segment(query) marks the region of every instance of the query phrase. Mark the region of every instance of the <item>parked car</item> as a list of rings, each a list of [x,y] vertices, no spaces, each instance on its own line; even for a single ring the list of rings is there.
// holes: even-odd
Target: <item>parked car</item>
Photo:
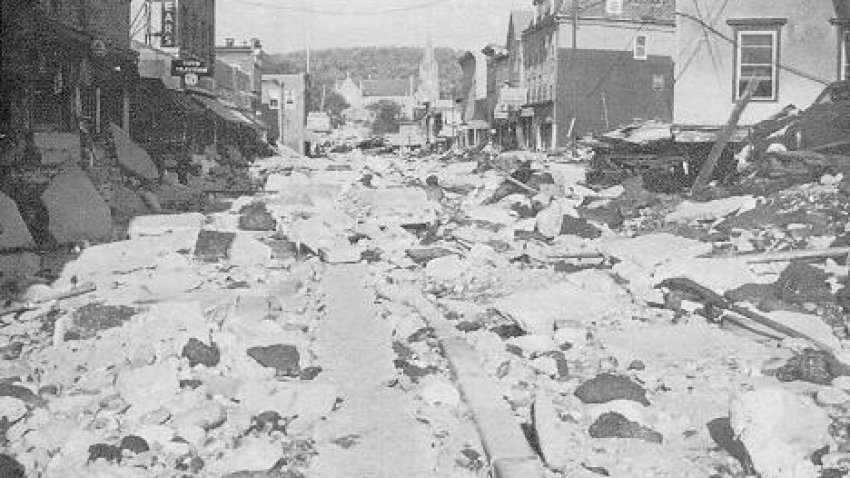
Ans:
[[[788,129],[786,136],[786,144],[797,150],[810,150],[823,153],[850,154],[850,80],[832,83],[820,94],[810,107],[799,113],[798,117]]]

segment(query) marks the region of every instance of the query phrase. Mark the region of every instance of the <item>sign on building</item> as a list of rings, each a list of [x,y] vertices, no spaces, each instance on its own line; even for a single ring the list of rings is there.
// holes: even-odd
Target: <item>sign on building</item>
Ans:
[[[293,92],[290,90],[286,90],[284,93],[285,96],[284,107],[285,110],[295,110],[296,108],[295,100]]]
[[[523,105],[527,103],[527,88],[505,87],[500,90],[499,103],[499,109],[506,111],[512,111],[519,110]]]
[[[184,76],[189,74],[193,74],[199,76],[209,76],[211,72],[208,64],[204,61],[192,59],[176,59],[171,61],[171,76]]]
[[[176,47],[177,43],[176,28],[177,24],[176,17],[176,5],[174,1],[164,1],[162,7],[161,36],[161,47]]]

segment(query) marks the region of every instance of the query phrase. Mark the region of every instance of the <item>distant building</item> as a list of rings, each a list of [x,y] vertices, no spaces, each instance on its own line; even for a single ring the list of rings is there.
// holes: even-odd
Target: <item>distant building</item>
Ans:
[[[500,125],[502,138],[520,148],[528,148],[531,128],[531,118],[523,113],[523,106],[526,102],[528,93],[526,82],[522,34],[530,26],[534,18],[534,12],[523,10],[513,10],[510,15],[506,43],[508,59],[508,84],[500,87],[499,98],[496,106],[496,110],[506,114],[507,118],[504,125]]]
[[[525,106],[531,118],[530,142],[536,149],[551,149],[567,145],[572,137],[603,131],[639,119],[671,120],[673,108],[673,73],[675,0],[580,0],[575,2],[560,0],[534,0],[535,17],[530,27],[523,32],[522,39],[528,102]]]
[[[248,88],[237,88],[241,92],[250,92],[251,96],[251,108],[259,110],[260,98],[262,91],[262,69],[263,53],[261,43],[259,39],[253,38],[248,42],[244,42],[237,45],[234,38],[226,38],[224,46],[217,46],[215,49],[216,60],[235,67],[247,74],[249,83]]]
[[[710,0],[694,0],[680,3],[676,21],[678,51],[676,65],[675,122],[680,125],[722,126],[726,121],[735,101],[739,98],[751,78],[759,78],[760,84],[741,119],[741,125],[748,125],[769,117],[787,104],[808,107],[826,85],[834,81],[850,78],[850,3],[845,0],[823,0],[803,2],[796,0],[740,0],[727,3]]]
[[[457,107],[460,112],[460,125],[458,129],[458,138],[462,147],[471,147],[476,145],[487,138],[490,124],[487,120],[487,65],[486,58],[483,53],[467,51],[458,59],[462,72],[460,91],[457,100]]]
[[[412,75],[408,80],[398,79],[361,80],[357,81],[348,76],[336,85],[335,91],[343,97],[350,106],[349,110],[345,114],[347,119],[361,119],[370,118],[369,106],[384,100],[393,102],[401,106],[402,116],[407,119],[412,119],[416,101],[414,96],[415,86]]]
[[[269,125],[269,141],[277,142],[303,154],[306,137],[306,123],[307,119],[306,106],[306,79],[304,73],[296,74],[264,74],[262,78],[262,104],[263,120]]]

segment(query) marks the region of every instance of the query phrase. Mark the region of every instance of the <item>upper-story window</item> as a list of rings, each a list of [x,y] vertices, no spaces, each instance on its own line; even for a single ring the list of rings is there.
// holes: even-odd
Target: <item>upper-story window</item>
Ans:
[[[760,80],[753,96],[753,101],[772,101],[777,99],[779,88],[779,73],[778,60],[780,56],[781,34],[781,26],[785,23],[785,19],[755,19],[753,20],[731,20],[727,22],[736,28],[736,49],[734,74],[735,96],[736,101],[742,97],[750,81],[754,79]]]
[[[641,60],[646,60],[648,57],[648,37],[645,35],[637,35],[635,38],[633,55],[634,59]]]
[[[606,12],[611,15],[619,15],[623,14],[623,0],[606,0],[605,4],[606,6]]]
[[[777,71],[776,64],[778,49],[778,32],[770,30],[764,31],[746,31],[738,32],[737,36],[738,50],[737,55],[738,61],[736,72],[737,97],[741,99],[750,80],[759,79],[759,85],[752,99],[774,100],[777,95]]]

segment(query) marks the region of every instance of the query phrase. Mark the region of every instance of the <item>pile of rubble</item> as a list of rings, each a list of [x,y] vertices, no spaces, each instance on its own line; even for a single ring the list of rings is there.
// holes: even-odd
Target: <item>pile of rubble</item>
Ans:
[[[222,213],[136,216],[126,240],[85,248],[51,285],[32,286],[0,313],[0,417],[7,447],[0,469],[25,476],[336,476],[378,469],[445,477],[481,476],[507,462],[545,465],[546,476],[693,477],[722,476],[804,477],[845,476],[850,468],[850,357],[848,345],[847,195],[836,180],[800,184],[765,195],[716,191],[712,200],[699,202],[648,191],[639,177],[596,188],[587,181],[588,163],[537,154],[508,153],[497,158],[436,157],[408,159],[351,152],[320,159],[291,155],[256,161],[251,170],[265,191],[236,199]],[[533,452],[511,457],[507,438],[491,436],[492,423],[500,423],[500,409]],[[411,452],[409,464],[380,452],[402,444]],[[380,418],[370,396],[387,412]],[[494,400],[481,410],[481,396]]]

